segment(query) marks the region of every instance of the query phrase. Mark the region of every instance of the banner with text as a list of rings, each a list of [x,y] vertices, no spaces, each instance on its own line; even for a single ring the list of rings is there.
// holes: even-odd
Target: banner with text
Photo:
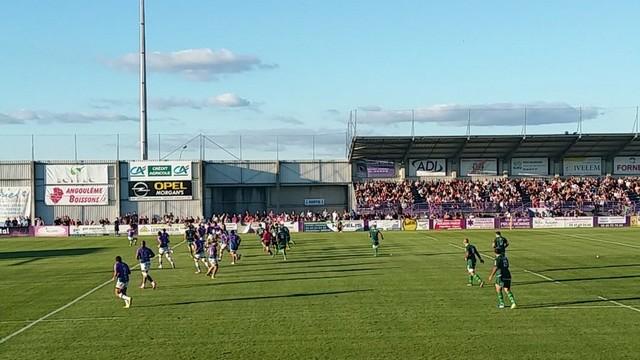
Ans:
[[[416,176],[420,177],[425,176],[446,176],[446,159],[413,159],[409,161],[409,176]]]
[[[37,237],[69,237],[69,226],[34,226],[34,235]]]
[[[556,217],[554,218],[548,217],[546,218],[533,218],[533,228],[584,228],[582,227],[590,228],[594,226],[594,217]]]
[[[578,158],[563,158],[563,168],[564,170],[563,175],[602,175],[602,162],[600,157],[582,157]]]
[[[418,219],[416,222],[416,230],[422,231],[426,230],[430,230],[431,226],[430,225],[430,220],[428,219]]]
[[[108,184],[108,164],[98,165],[73,164],[57,165],[50,165],[45,165],[46,181],[46,185],[83,185],[104,184]]]
[[[465,220],[466,224],[466,229],[494,229],[495,227],[495,219],[493,218],[474,218],[472,219],[467,219]]]
[[[34,236],[34,234],[33,227],[29,226],[25,227],[0,227],[0,237],[27,237]]]
[[[380,161],[366,160],[356,161],[356,176],[362,178],[394,178],[396,175],[396,167],[394,162],[390,161]]]
[[[179,236],[184,235],[186,229],[185,229],[184,225],[176,224],[172,225],[164,224],[142,224],[138,226],[138,235],[143,236],[156,236],[158,232],[163,231],[165,228],[169,235],[175,235]]]
[[[630,225],[633,227],[640,227],[640,216],[631,216],[630,219]]]
[[[532,218],[510,218],[502,217],[504,218],[499,218],[498,222],[499,228],[504,229],[530,229],[532,226]]]
[[[497,159],[460,159],[460,170],[461,176],[493,175],[498,175],[497,163]]]
[[[613,164],[613,174],[618,175],[636,175],[640,174],[640,157],[615,157]]]
[[[598,227],[623,227],[628,226],[630,225],[628,221],[626,216],[600,216],[596,218],[596,223]]]
[[[135,161],[129,163],[129,181],[150,180],[192,180],[192,165],[190,161]]]
[[[31,207],[31,187],[8,187],[2,186],[0,189],[0,221],[4,221],[8,218],[30,217]]]
[[[114,225],[110,224],[108,225],[85,225],[69,226],[69,232],[70,236],[94,236],[115,235],[115,230]],[[129,225],[119,225],[119,232],[122,234],[126,234],[129,228]]]
[[[129,200],[134,201],[176,200],[190,200],[193,198],[192,193],[192,181],[129,181],[128,185],[129,189]]]
[[[306,222],[306,220],[303,224],[303,231],[306,232],[328,232],[332,231],[329,227],[327,222]]]
[[[45,191],[45,205],[77,206],[102,205],[108,205],[108,185],[72,185],[68,186],[64,185],[58,186],[46,186]]]
[[[433,229],[438,230],[444,230],[457,229],[455,230],[463,229],[464,224],[464,220],[462,219],[434,219],[433,222]]]
[[[408,231],[416,231],[417,229],[417,223],[416,219],[406,218],[403,222],[403,230]]]
[[[402,230],[402,221],[400,220],[369,220],[368,224],[370,229],[374,223],[378,229],[388,231],[398,231]]]
[[[511,158],[511,175],[518,176],[545,176],[549,175],[549,158]]]
[[[341,224],[341,232],[349,232],[364,231],[364,220],[343,220],[337,223],[328,223],[328,227],[333,231],[336,232],[340,231],[339,227],[339,223]]]

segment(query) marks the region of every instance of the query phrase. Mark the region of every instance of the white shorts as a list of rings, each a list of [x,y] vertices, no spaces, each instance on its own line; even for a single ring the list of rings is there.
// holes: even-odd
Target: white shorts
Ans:
[[[122,290],[128,287],[128,282],[122,282],[119,280],[117,280],[115,287],[117,289]]]
[[[211,265],[215,265],[217,266],[219,262],[218,261],[217,257],[210,257],[209,256],[208,261]]]
[[[372,247],[374,249],[378,249],[379,248],[379,244],[373,244]]]
[[[227,244],[222,243],[221,246],[221,250],[223,250],[227,248]]]
[[[151,267],[151,263],[149,262],[142,262],[144,263],[140,263],[140,266],[141,272],[148,272]]]
[[[204,254],[205,253],[196,253],[195,255],[194,253],[194,258],[197,260],[205,259],[206,258]]]
[[[164,255],[165,253],[170,254],[172,253],[171,249],[168,247],[160,247],[158,252],[160,256]]]
[[[128,236],[128,240],[131,241],[133,241],[133,237],[132,236]]]
[[[469,274],[473,274],[475,271],[475,269],[473,268],[467,268],[467,269],[469,273]]]

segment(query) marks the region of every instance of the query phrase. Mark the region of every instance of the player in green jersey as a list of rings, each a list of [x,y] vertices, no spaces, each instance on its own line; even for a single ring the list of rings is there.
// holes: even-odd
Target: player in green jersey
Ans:
[[[505,307],[503,295],[502,291],[504,290],[508,297],[511,304],[511,309],[516,309],[516,304],[514,296],[511,291],[511,274],[509,270],[509,262],[505,254],[500,252],[500,250],[496,248],[495,250],[496,256],[493,268],[489,277],[490,282],[495,275],[495,285],[498,301],[498,307],[502,309]]]
[[[374,256],[376,257],[378,256],[379,242],[379,241],[384,239],[382,232],[378,229],[376,224],[373,224],[370,229],[369,231],[369,235],[372,245],[372,247],[374,251]]]
[[[481,256],[476,247],[470,243],[468,238],[465,238],[463,242],[465,249],[465,253],[464,257],[467,265],[468,277],[468,286],[473,286],[474,279],[475,280],[479,281],[479,286],[483,288],[484,283],[480,277],[476,272],[476,266],[477,260],[484,264],[484,261]]]
[[[509,245],[509,244],[508,240],[504,237],[502,236],[500,231],[496,231],[496,236],[493,242],[493,248],[498,251],[497,254],[505,254],[506,250],[506,249]]]

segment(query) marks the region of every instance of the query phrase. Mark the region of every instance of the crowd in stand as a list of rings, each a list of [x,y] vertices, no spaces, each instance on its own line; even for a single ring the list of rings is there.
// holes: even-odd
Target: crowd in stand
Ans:
[[[511,213],[531,209],[532,215],[571,216],[583,215],[588,211],[617,215],[628,211],[640,194],[640,178],[579,178],[579,177],[540,179],[504,178],[476,180],[470,179],[439,179],[432,181],[423,180],[396,182],[384,182],[380,181],[360,183],[354,185],[357,206],[360,210],[387,213],[406,213],[406,209],[412,205],[421,205],[426,211],[435,213],[436,208],[442,209],[441,215],[456,217],[462,212],[493,213]]]

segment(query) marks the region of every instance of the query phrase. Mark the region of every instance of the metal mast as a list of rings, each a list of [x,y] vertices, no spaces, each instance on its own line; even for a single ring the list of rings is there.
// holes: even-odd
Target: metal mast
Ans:
[[[141,160],[148,160],[147,122],[147,104],[146,81],[146,57],[145,34],[145,21],[144,0],[140,0],[139,2],[140,10],[139,8],[140,24],[140,71],[140,156]]]

